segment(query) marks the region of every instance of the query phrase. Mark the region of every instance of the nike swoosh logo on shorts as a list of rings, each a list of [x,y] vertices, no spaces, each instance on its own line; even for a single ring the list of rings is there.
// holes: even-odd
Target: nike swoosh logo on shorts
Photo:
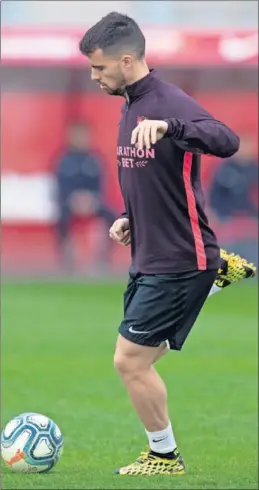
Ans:
[[[148,331],[138,331],[134,330],[132,326],[129,327],[129,332],[137,334],[146,334],[151,332]]]

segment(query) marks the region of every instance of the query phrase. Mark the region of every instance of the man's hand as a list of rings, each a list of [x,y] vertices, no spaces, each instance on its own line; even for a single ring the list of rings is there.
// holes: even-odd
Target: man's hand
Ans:
[[[131,144],[136,146],[139,149],[143,149],[145,145],[147,149],[150,149],[152,143],[153,145],[164,136],[168,129],[168,124],[164,121],[148,120],[148,119],[139,123],[137,127],[133,130],[131,138]]]
[[[109,235],[111,239],[112,239],[117,243],[126,246],[130,244],[131,238],[130,240],[129,219],[127,218],[119,218],[114,222],[109,231]]]

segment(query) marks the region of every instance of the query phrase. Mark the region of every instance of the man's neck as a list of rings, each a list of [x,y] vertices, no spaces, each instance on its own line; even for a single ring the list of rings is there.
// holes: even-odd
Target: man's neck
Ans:
[[[146,62],[147,61],[142,61],[144,62],[141,62],[137,65],[131,78],[128,82],[128,85],[132,85],[146,76],[150,73],[150,71]]]
[[[138,66],[136,68],[130,80],[128,80],[127,85],[131,85],[137,82],[147,76],[150,72],[150,71],[146,62],[147,61],[142,61],[144,62],[140,62]],[[124,96],[127,101],[128,103],[129,101],[129,97],[127,93],[127,88],[124,93]]]

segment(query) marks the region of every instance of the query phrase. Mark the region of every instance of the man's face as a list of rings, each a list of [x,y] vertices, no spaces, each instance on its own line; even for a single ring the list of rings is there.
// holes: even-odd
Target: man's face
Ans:
[[[131,56],[124,56],[120,55],[116,56],[111,56],[105,55],[101,49],[98,49],[88,56],[91,68],[91,78],[99,84],[102,90],[106,91],[110,95],[123,95],[127,84],[127,78],[131,70],[132,62]]]

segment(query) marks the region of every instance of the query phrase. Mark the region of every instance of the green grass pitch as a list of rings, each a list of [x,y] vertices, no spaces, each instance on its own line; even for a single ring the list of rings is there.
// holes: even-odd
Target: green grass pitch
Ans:
[[[64,450],[62,458],[53,471],[45,475],[24,475],[12,473],[5,464],[2,468],[2,489],[170,489],[257,489],[258,483],[257,353],[257,288],[253,280],[243,284],[231,287],[208,300],[181,353],[172,352],[159,362],[158,369],[168,385],[170,413],[177,441],[187,466],[186,475],[175,477],[121,477],[113,474],[113,470],[120,465],[131,463],[146,446],[146,437],[121,383],[113,370],[113,355],[118,326],[122,315],[122,296],[124,284],[15,284],[7,283],[2,285],[2,425],[20,412],[33,411],[43,413],[53,418],[61,428],[64,438]]]

